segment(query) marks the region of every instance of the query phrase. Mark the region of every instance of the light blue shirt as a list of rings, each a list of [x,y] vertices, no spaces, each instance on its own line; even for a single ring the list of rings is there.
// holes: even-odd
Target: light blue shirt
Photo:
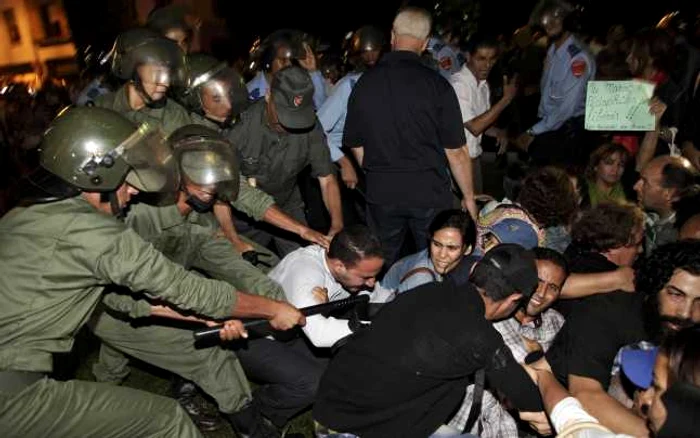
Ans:
[[[587,82],[595,77],[596,66],[593,58],[574,37],[570,36],[557,50],[554,43],[549,47],[541,82],[541,98],[537,115],[542,119],[531,128],[532,133],[536,135],[546,132],[558,130],[569,118],[583,115],[585,111],[585,105]]]
[[[436,37],[431,37],[428,42],[427,49],[430,52],[437,63],[440,73],[448,80],[450,80],[451,75],[457,72],[461,69],[464,59],[460,52]]]
[[[264,71],[258,71],[255,77],[246,84],[249,95],[249,101],[255,101],[264,97],[269,87]],[[321,71],[316,70],[310,74],[314,88],[314,92],[313,99],[315,108],[317,109],[321,107],[326,99],[325,84]]]
[[[429,248],[405,257],[393,264],[381,282],[384,289],[395,290],[398,294],[414,288],[434,281],[442,281],[442,276],[436,272],[435,268],[429,255]],[[400,281],[406,274],[415,269],[420,267],[429,269],[435,274],[435,278],[426,272],[418,272],[412,275],[402,282]]]
[[[361,72],[351,72],[336,83],[333,93],[326,99],[324,103],[317,111],[317,115],[320,122],[326,135],[332,161],[336,162],[344,156],[342,149],[343,132],[346,118],[348,101],[353,88],[362,74]]]

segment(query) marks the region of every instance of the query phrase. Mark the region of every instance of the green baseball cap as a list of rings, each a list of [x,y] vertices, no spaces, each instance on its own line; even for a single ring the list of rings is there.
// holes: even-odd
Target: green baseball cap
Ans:
[[[310,129],[316,124],[316,117],[313,100],[314,86],[310,76],[306,70],[297,66],[289,66],[279,71],[274,75],[271,86],[271,97],[277,112],[280,124],[286,128],[294,130],[303,130]]]

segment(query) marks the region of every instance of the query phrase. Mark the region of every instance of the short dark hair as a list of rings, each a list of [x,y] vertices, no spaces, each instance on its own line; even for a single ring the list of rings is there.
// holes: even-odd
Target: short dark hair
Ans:
[[[475,266],[470,276],[470,282],[484,291],[484,294],[495,301],[500,301],[507,298],[512,295],[518,293],[503,275],[500,270],[491,264],[478,262]]]
[[[536,247],[532,249],[536,260],[542,260],[549,261],[558,266],[564,271],[566,277],[569,275],[569,271],[568,264],[564,256],[559,252],[555,250],[549,248],[543,247]]]
[[[572,241],[582,249],[601,253],[609,250],[626,246],[632,243],[633,233],[637,230],[643,229],[644,223],[643,211],[638,207],[631,204],[601,203],[596,206],[583,212],[580,218],[572,226]]]
[[[437,214],[431,223],[428,230],[431,237],[438,231],[447,228],[453,228],[458,230],[461,235],[465,246],[474,248],[476,241],[476,226],[471,216],[466,212],[456,209],[447,209]]]
[[[490,48],[499,49],[499,44],[497,40],[494,36],[484,33],[477,32],[469,38],[466,44],[465,48],[468,53],[472,55],[476,53],[478,49],[483,48]]]
[[[488,251],[476,265],[469,278],[470,282],[484,291],[485,295],[495,301],[500,301],[516,294],[521,294],[523,302],[530,298],[537,286],[537,274],[534,254],[530,251],[517,244],[500,244]]]
[[[348,267],[354,266],[361,260],[368,257],[375,257],[382,258],[384,257],[379,239],[367,226],[358,224],[347,227],[342,230],[333,238],[329,247],[328,254],[329,258],[339,260]]]
[[[537,169],[527,175],[524,180],[518,196],[517,201],[535,220],[541,228],[563,225],[569,225],[578,208],[578,199],[568,174],[560,168],[549,166]]]
[[[661,187],[668,189],[674,189],[679,199],[695,195],[700,191],[698,184],[698,173],[694,167],[688,165],[684,159],[673,158],[665,164],[661,170]]]

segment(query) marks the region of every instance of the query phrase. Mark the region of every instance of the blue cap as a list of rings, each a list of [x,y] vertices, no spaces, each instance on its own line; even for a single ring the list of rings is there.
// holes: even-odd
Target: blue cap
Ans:
[[[621,353],[620,361],[622,371],[633,384],[642,389],[646,389],[651,386],[653,379],[653,372],[654,366],[658,352],[658,347],[654,347],[648,350],[636,349],[624,349]]]
[[[501,243],[517,244],[527,249],[531,249],[538,246],[538,236],[537,232],[533,226],[527,222],[519,219],[509,218],[501,221],[491,227],[491,231],[495,234]]]
[[[513,204],[500,204],[491,211],[480,217],[477,222],[477,245],[476,254],[481,255],[497,244],[518,244],[526,249],[530,249],[540,246],[544,246],[544,232],[521,206]]]

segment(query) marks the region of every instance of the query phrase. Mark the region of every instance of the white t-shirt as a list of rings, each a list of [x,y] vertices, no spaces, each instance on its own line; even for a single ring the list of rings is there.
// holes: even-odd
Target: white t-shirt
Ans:
[[[484,113],[490,109],[490,90],[487,81],[478,81],[466,64],[458,72],[452,75],[450,81],[454,89],[458,99],[463,123],[470,121]],[[469,130],[465,128],[465,134],[470,155],[473,158],[479,157],[482,152],[481,141],[483,133],[477,137],[471,134]]]
[[[326,251],[322,246],[312,245],[294,251],[286,256],[268,275],[272,279],[281,285],[288,301],[298,308],[319,304],[313,294],[313,287],[322,287],[328,289],[328,301],[336,301],[352,296],[333,276],[326,262]],[[336,342],[352,333],[348,325],[349,321],[321,315],[314,315],[307,318],[303,331],[315,347],[325,348],[333,346]],[[389,301],[392,295],[377,284],[369,299],[373,302],[384,302]]]

